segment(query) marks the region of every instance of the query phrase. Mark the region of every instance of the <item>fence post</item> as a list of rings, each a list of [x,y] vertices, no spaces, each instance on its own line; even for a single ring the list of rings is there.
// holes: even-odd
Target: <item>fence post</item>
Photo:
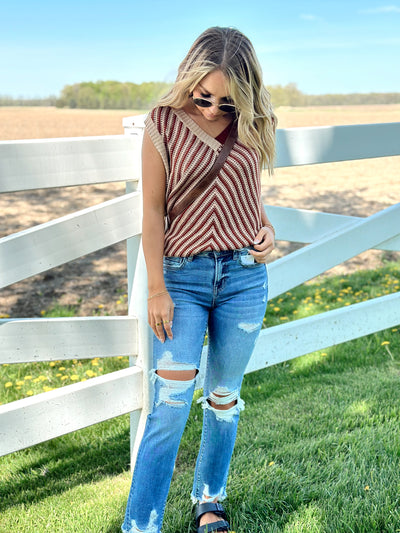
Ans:
[[[152,350],[152,333],[147,321],[147,275],[140,235],[127,239],[127,265],[128,287],[128,315],[137,317],[138,328],[138,355],[137,360],[131,358],[130,365],[136,365],[142,369],[143,391],[142,408],[130,414],[130,443],[131,467],[133,471],[139,446],[143,433],[147,416],[149,414],[150,404],[149,374]],[[126,135],[135,135],[141,145],[144,129],[144,115],[123,118],[123,124]],[[126,182],[126,192],[141,191],[141,179],[138,185],[133,182]]]

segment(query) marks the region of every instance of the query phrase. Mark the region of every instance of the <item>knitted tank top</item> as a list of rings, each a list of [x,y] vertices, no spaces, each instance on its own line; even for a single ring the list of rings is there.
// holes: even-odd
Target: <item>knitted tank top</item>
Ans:
[[[166,230],[164,252],[165,256],[190,256],[205,251],[217,251],[237,249],[250,246],[262,225],[260,206],[260,196],[261,190],[259,160],[255,150],[247,148],[238,139],[213,184],[203,193],[182,213],[174,219]],[[210,170],[222,146],[220,142],[209,135],[197,125],[185,111],[168,107],[157,107],[150,112],[145,121],[147,131],[163,161],[166,173],[166,212],[168,213],[180,197],[193,189]],[[185,185],[182,193],[182,180]]]

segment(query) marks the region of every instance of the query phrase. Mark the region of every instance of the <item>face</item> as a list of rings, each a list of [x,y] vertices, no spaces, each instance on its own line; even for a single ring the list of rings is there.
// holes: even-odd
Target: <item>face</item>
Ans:
[[[211,101],[212,105],[209,107],[204,107],[196,106],[197,109],[206,120],[211,121],[216,121],[227,113],[221,110],[218,105],[223,104],[232,103],[229,93],[228,81],[225,75],[221,71],[217,70],[205,76],[193,91],[193,98],[204,98]]]

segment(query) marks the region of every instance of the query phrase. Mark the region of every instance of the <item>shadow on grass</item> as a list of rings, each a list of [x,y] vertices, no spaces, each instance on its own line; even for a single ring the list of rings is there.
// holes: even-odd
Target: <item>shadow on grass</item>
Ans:
[[[129,427],[111,436],[97,438],[93,430],[84,443],[79,443],[72,445],[67,445],[64,437],[45,443],[27,451],[28,454],[36,454],[32,460],[20,461],[21,466],[13,470],[10,480],[0,482],[0,512],[14,506],[36,503],[48,497],[60,494],[82,484],[95,482],[107,476],[117,475],[129,469],[130,458]],[[99,433],[99,426],[97,426],[97,436]]]
[[[106,533],[121,533],[121,520],[115,519],[113,522],[105,532]]]

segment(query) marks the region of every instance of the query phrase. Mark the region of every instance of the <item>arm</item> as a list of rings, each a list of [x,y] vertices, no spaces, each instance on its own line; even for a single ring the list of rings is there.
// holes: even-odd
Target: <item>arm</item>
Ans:
[[[157,337],[163,342],[165,338],[164,328],[169,338],[172,338],[171,322],[173,317],[173,303],[166,289],[163,273],[164,227],[165,197],[165,170],[161,157],[146,131],[143,138],[142,156],[143,198],[143,226],[142,233],[143,249],[146,263],[148,278],[148,321]]]
[[[272,252],[275,247],[275,232],[273,227],[266,214],[262,200],[260,196],[260,203],[261,217],[263,226],[258,233],[254,241],[254,245],[255,251],[250,251],[249,253],[254,256],[255,260],[261,263],[265,263],[268,255]]]

